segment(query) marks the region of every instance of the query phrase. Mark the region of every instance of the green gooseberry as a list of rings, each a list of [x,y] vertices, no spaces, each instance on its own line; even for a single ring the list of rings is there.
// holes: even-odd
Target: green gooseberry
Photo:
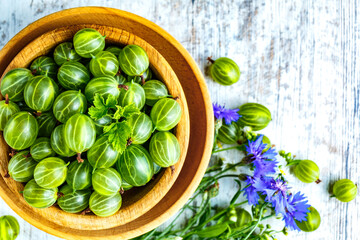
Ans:
[[[32,146],[30,148],[30,153],[33,159],[39,162],[40,161],[45,158],[50,157],[52,157],[56,155],[56,153],[52,148],[50,139],[45,137],[41,137],[41,138],[36,139]]]
[[[63,124],[58,126],[57,126],[52,133],[51,136],[50,141],[51,139],[51,146],[54,151],[61,156],[68,157],[70,157],[76,155],[76,152],[70,149],[65,142],[65,134],[64,127],[65,129],[65,124]]]
[[[235,225],[237,228],[242,227],[248,224],[252,221],[252,217],[250,213],[244,209],[242,208],[237,208],[236,211],[237,216],[237,220],[235,224]]]
[[[300,162],[295,166],[294,171],[295,176],[301,181],[305,183],[310,183],[314,182],[318,183],[320,182],[319,178],[320,172],[319,168],[316,163],[310,160],[300,160]]]
[[[8,215],[3,215],[5,216],[0,217],[0,239],[3,240],[15,240],[19,234],[20,228],[19,224],[16,218],[12,216]]]
[[[106,196],[111,196],[115,194],[120,191],[122,180],[121,182],[121,177],[119,173],[113,168],[100,168],[95,170],[92,176],[92,181],[94,190],[101,195]]]
[[[38,122],[39,128],[38,137],[50,137],[52,133],[56,126],[57,122],[57,121],[52,112],[45,112],[38,116],[36,116],[36,118]]]
[[[117,58],[113,53],[105,51],[101,51],[94,56],[93,56],[89,66],[90,70],[94,77],[110,76],[113,77],[115,76],[119,69],[119,63]]]
[[[68,90],[60,94],[56,99],[53,106],[53,112],[55,117],[59,122],[64,123],[72,116],[77,113],[85,113],[87,110],[87,101],[85,95],[81,93],[81,91],[72,90]]]
[[[32,74],[36,75],[40,75],[49,77],[53,79],[55,79],[57,75],[58,66],[52,58],[47,56],[40,56],[34,60],[30,66],[30,71],[31,69]]]
[[[146,101],[145,92],[141,85],[138,84],[134,82],[128,82],[124,84],[128,88],[127,90],[123,88],[121,89],[119,97],[119,105],[123,107],[127,105],[134,104],[137,108],[141,110],[144,106]]]
[[[16,113],[20,111],[20,109],[17,104],[7,99],[8,100],[4,100],[0,101],[0,130],[3,131],[8,120]]]
[[[95,143],[96,137],[96,133],[95,124],[89,116],[80,113],[76,113],[76,114],[70,117],[67,121],[64,128],[65,138],[65,142],[68,147],[73,151],[75,151],[78,155],[78,161],[81,161],[81,153],[87,151]]]
[[[24,94],[23,94],[25,86],[33,77],[31,71],[25,68],[16,68],[7,72],[4,76],[1,81],[1,88],[0,86],[1,93],[4,97],[8,94],[9,101],[10,100],[14,102],[19,102],[24,100]]]
[[[295,219],[296,224],[302,231],[307,232],[312,232],[319,228],[321,222],[321,218],[319,213],[314,207],[310,207],[309,210],[311,211],[307,213],[306,220],[300,222],[296,220]]]
[[[120,47],[116,46],[110,46],[108,47],[104,50],[112,53],[116,56],[118,57],[122,49]]]
[[[333,193],[334,195],[339,201],[344,202],[349,202],[356,198],[357,192],[357,187],[351,180],[347,179],[343,179],[336,182],[333,187]]]
[[[79,62],[66,62],[60,67],[58,72],[57,74],[57,78],[61,86],[68,90],[83,90],[86,86],[90,80],[90,73],[88,69],[82,64]]]
[[[132,130],[131,140],[133,144],[142,144],[146,142],[150,137],[153,131],[153,125],[151,120],[149,116],[144,113],[139,113],[141,114],[135,114],[131,116],[128,120],[128,123]]]
[[[246,103],[242,105],[239,108],[238,114],[241,115],[241,116],[237,122],[238,123],[240,127],[251,127],[252,131],[258,131],[264,129],[268,125],[272,118],[269,109],[262,105],[257,103]]]
[[[65,42],[60,44],[55,48],[54,53],[54,59],[57,64],[57,65],[61,66],[63,64],[67,62],[76,62],[80,60],[81,58],[76,52],[73,47],[73,44],[70,42]]]
[[[89,150],[87,154],[88,159],[91,165],[93,166],[94,170],[98,168],[108,168],[113,166],[119,158],[121,154],[113,148],[111,144],[108,140],[108,136],[100,136]]]
[[[93,102],[95,94],[98,94],[102,96],[106,100],[108,95],[112,95],[116,98],[118,98],[120,94],[119,84],[118,83],[115,79],[114,77],[106,76],[104,77],[93,78],[87,85],[85,89],[85,95],[88,101],[91,103]]]
[[[31,179],[25,186],[23,191],[23,195],[26,202],[31,206],[37,208],[46,208],[52,206],[56,201],[58,196],[57,195],[58,191],[57,187],[48,189],[40,187],[35,181],[34,179]]]
[[[18,182],[26,182],[30,181],[33,177],[35,166],[36,168],[37,162],[30,156],[29,155],[29,151],[21,151],[15,155],[11,158],[8,164],[8,172],[11,178]]]
[[[165,168],[168,167],[172,166],[178,162],[180,158],[180,145],[175,135],[169,132],[157,132],[157,133],[153,135],[150,141],[149,147],[149,151],[153,161],[158,165]]]
[[[77,54],[84,58],[91,58],[93,54],[94,55],[101,51],[105,48],[105,36],[102,36],[97,30],[89,28],[85,28],[80,30],[74,35],[73,40],[74,47]]]
[[[146,100],[146,104],[150,106],[152,106],[159,100],[163,98],[165,98],[169,96],[167,87],[166,86],[164,83],[158,80],[149,80],[148,82],[147,80],[143,86],[143,88],[145,92]]]
[[[27,105],[32,109],[39,113],[47,111],[51,109],[53,105],[55,99],[59,91],[58,85],[50,78],[46,76],[36,76],[29,81],[26,85],[24,91],[24,98]]]
[[[102,217],[108,217],[116,213],[120,208],[122,204],[122,198],[119,192],[118,192],[111,196],[105,196],[101,195],[95,191],[94,191],[90,197],[89,204],[90,210],[96,215]]]
[[[207,59],[213,64],[210,67],[210,76],[217,82],[223,85],[231,85],[239,81],[240,75],[240,70],[238,66],[234,61],[230,59],[225,57],[221,57],[216,60],[215,61],[210,58]]]
[[[35,117],[28,112],[20,111],[22,112],[15,113],[8,121],[4,129],[3,135],[6,142],[10,147],[17,150],[21,150],[25,149],[29,147],[33,144],[37,137],[38,133],[38,123]]]
[[[89,162],[87,160],[83,160],[83,162],[73,161],[68,167],[68,171],[66,179],[67,184],[75,191],[76,190],[81,190],[89,188],[92,186],[92,182],[91,177],[92,179],[92,173],[93,169]]]
[[[168,98],[163,98],[156,102],[152,109],[151,110],[150,116],[153,123],[158,131],[168,131],[175,127],[179,122],[181,118],[182,110],[179,103],[176,100]]]
[[[220,142],[227,144],[236,144],[239,137],[239,131],[238,126],[236,122],[232,122],[230,125],[224,124],[220,127],[217,138]]]
[[[119,61],[121,70],[125,72],[127,75],[132,76],[140,76],[148,69],[149,65],[149,59],[147,54],[145,50],[141,47],[137,45],[126,45],[122,50],[119,55]]]
[[[67,166],[69,163],[66,164],[62,159],[55,157],[50,157],[45,159],[44,159],[40,162],[37,165],[34,171],[34,178],[37,184],[41,187],[47,189],[52,189],[57,187],[64,183],[66,179],[67,173]]]
[[[58,204],[60,208],[66,212],[73,213],[78,213],[86,209],[89,205],[89,201],[91,194],[92,193],[90,189],[78,190],[74,191],[71,187],[70,185],[66,184],[60,188],[60,196],[57,201]]]
[[[154,165],[150,155],[144,147],[140,145],[133,144],[127,147],[117,162],[117,168],[122,178],[128,183],[133,186],[142,186],[150,181],[154,174]]]

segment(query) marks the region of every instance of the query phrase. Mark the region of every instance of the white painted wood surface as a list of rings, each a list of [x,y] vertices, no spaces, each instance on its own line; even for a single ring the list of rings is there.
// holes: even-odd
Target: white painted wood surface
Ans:
[[[240,81],[231,87],[222,86],[205,77],[213,100],[233,108],[245,102],[258,102],[267,106],[273,114],[273,121],[264,132],[278,148],[296,153],[299,158],[315,160],[321,168],[322,184],[304,184],[288,174],[288,178],[294,190],[301,190],[309,196],[310,203],[319,210],[322,217],[321,227],[315,233],[291,233],[287,238],[280,235],[278,239],[310,240],[353,240],[360,239],[360,198],[346,205],[328,197],[329,183],[342,178],[349,178],[358,183],[360,182],[360,132],[359,115],[360,73],[360,17],[359,2],[355,0],[286,0],[240,1],[154,0],[150,1],[132,0],[128,1],[112,0],[0,0],[0,49],[19,31],[34,20],[53,12],[72,7],[92,5],[114,7],[138,14],[160,25],[184,45],[202,69],[206,67],[206,57],[211,56],[215,58],[227,56],[235,60],[241,68],[242,74]],[[37,229],[21,219],[0,198],[0,215],[10,214],[16,216],[21,226],[20,240],[51,240],[56,238]],[[235,185],[229,182],[221,182],[221,194],[217,200],[220,205],[227,201]],[[237,161],[240,157],[235,151],[220,155],[232,161]]]

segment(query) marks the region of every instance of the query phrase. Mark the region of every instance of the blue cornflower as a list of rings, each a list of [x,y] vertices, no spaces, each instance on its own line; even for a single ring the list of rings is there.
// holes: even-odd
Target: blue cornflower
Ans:
[[[257,159],[253,161],[253,163],[255,168],[254,171],[254,176],[263,176],[276,173],[277,165],[279,163],[273,160],[259,159]],[[267,150],[270,151],[271,149]]]
[[[226,124],[228,125],[232,123],[232,122],[236,122],[241,116],[238,113],[239,109],[226,109],[225,106],[220,106],[219,104],[215,103],[213,103],[213,107],[214,115],[217,120],[221,120],[224,119]]]
[[[263,177],[257,177],[247,176],[245,182],[247,186],[247,187],[243,190],[246,197],[247,198],[250,205],[257,205],[259,201],[260,197],[259,196],[259,192],[260,194],[263,192],[269,187],[268,185],[271,180],[271,178],[262,176]]]
[[[277,154],[275,150],[276,149],[268,149],[268,150],[264,152],[262,151],[266,149],[267,145],[262,142],[263,136],[264,135],[260,135],[253,141],[249,140],[247,145],[245,145],[247,155],[251,161],[254,165],[255,169],[254,172],[254,176],[258,177],[260,176],[264,176],[270,174],[276,173],[276,170],[278,162],[274,161]]]
[[[287,200],[289,187],[287,185],[285,181],[281,179],[272,179],[267,183],[267,188],[263,190],[264,195],[266,195],[265,201],[271,203],[275,210],[276,214],[280,214],[278,213],[285,214],[286,212]]]
[[[294,195],[290,194],[287,199],[286,208],[286,213],[283,214],[283,219],[285,223],[285,226],[292,230],[296,230],[300,231],[300,230],[296,224],[295,220],[300,221],[298,222],[306,221],[306,217],[308,212],[310,212],[309,207],[310,209],[310,206],[307,201],[305,196],[299,192],[298,192]]]
[[[248,175],[245,181],[247,187],[243,189],[244,193],[244,194],[248,200],[249,205],[257,205],[260,197],[259,196],[257,189],[253,186],[255,182],[255,180],[253,177],[249,176]]]

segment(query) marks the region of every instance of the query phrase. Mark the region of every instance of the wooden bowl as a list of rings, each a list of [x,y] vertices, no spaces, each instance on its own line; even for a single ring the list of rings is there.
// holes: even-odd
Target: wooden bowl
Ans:
[[[114,27],[84,24],[58,28],[52,31],[46,33],[35,39],[21,50],[10,63],[4,72],[3,76],[10,70],[16,68],[28,68],[32,61],[36,58],[40,56],[52,54],[54,48],[62,42],[71,41],[77,31],[84,28],[92,28],[98,30],[102,35],[106,36],[106,44],[123,46],[129,44],[135,44],[144,48],[148,54],[151,67],[156,76],[165,83],[171,95],[178,97],[178,101],[182,109],[182,116],[174,132],[179,142],[181,150],[181,156],[173,171],[169,168],[165,169],[144,187],[131,189],[123,195],[123,203],[121,209],[115,215],[105,218],[98,217],[92,214],[86,215],[66,213],[57,207],[53,207],[45,209],[36,209],[29,206],[25,201],[19,192],[23,190],[24,185],[9,178],[4,179],[7,185],[13,192],[14,197],[12,198],[13,202],[23,209],[28,208],[29,212],[33,217],[45,219],[59,225],[70,225],[73,229],[92,230],[106,229],[130,222],[142,215],[156,205],[169,190],[174,183],[179,174],[185,160],[189,141],[189,114],[185,96],[180,83],[176,75],[167,62],[154,48],[142,39],[128,32]],[[0,174],[5,176],[6,172],[10,149],[0,153]],[[4,140],[0,138],[0,145],[7,145]]]
[[[31,24],[15,36],[0,52],[0,75],[4,73],[6,68],[14,66],[19,66],[14,59],[16,55],[23,56],[24,64],[30,62],[25,60],[36,57],[40,50],[35,48],[31,56],[23,55],[34,43],[34,39],[57,33],[62,29],[72,31],[81,25],[86,26],[91,25],[100,29],[123,30],[124,34],[129,37],[127,43],[136,42],[140,44],[145,43],[156,52],[171,66],[179,80],[188,105],[190,120],[190,129],[188,150],[185,161],[181,170],[173,185],[167,185],[171,189],[158,198],[157,192],[153,191],[162,179],[166,179],[166,171],[155,180],[151,186],[143,187],[152,189],[142,190],[142,194],[137,193],[139,198],[125,206],[117,217],[108,222],[108,218],[100,218],[93,216],[79,217],[73,214],[67,214],[55,208],[44,210],[35,210],[21,200],[21,196],[15,192],[16,186],[8,185],[10,181],[0,176],[0,195],[8,203],[11,208],[27,221],[37,227],[51,234],[68,239],[128,239],[142,234],[160,225],[182,207],[196,189],[207,167],[210,158],[213,139],[213,115],[211,103],[202,75],[192,58],[176,40],[158,26],[151,22],[133,14],[114,9],[97,7],[86,7],[66,10],[50,15]],[[8,146],[0,142],[0,162],[6,161],[5,154]],[[150,203],[142,200],[148,196],[153,196],[152,200],[158,203],[151,207],[144,206]],[[122,34],[118,32],[113,35],[115,42],[121,41]],[[133,206],[142,201],[137,206],[144,210],[139,214]],[[132,220],[121,219],[120,214],[124,214]],[[45,53],[51,49],[50,45],[45,45],[44,49]],[[164,77],[158,69],[154,69],[160,76]],[[94,228],[87,228],[94,223]],[[46,210],[50,214],[45,214]]]

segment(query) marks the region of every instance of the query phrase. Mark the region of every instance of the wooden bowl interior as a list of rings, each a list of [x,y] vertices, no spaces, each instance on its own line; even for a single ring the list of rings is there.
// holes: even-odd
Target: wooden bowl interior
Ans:
[[[179,98],[179,102],[183,112],[181,119],[174,132],[179,141],[181,148],[181,157],[179,161],[175,166],[175,172],[172,172],[170,168],[164,169],[151,180],[146,186],[132,189],[126,192],[123,196],[123,205],[119,212],[110,217],[104,218],[98,217],[92,214],[86,215],[66,213],[57,207],[53,207],[46,209],[36,209],[29,206],[24,200],[22,196],[19,192],[23,190],[23,184],[17,182],[10,178],[5,179],[6,184],[16,197],[13,199],[14,203],[24,208],[37,218],[43,218],[56,224],[68,226],[72,228],[85,230],[106,229],[130,222],[145,213],[159,202],[165,195],[172,186],[179,174],[185,160],[189,139],[189,118],[188,109],[185,96],[179,81],[170,66],[162,56],[150,45],[142,39],[125,31],[116,28],[96,25],[76,25],[57,29],[44,34],[33,41],[20,51],[7,67],[3,75],[8,71],[14,68],[23,67],[28,67],[35,58],[44,55],[52,54],[53,49],[60,43],[67,41],[72,41],[72,38],[77,31],[86,27],[97,29],[101,34],[106,36],[106,43],[109,45],[120,45],[135,44],[144,48],[148,54],[151,67],[157,78],[163,81],[168,88],[170,94]],[[3,176],[7,168],[8,156],[9,149],[6,146],[5,141],[1,137],[0,144],[0,149],[6,150],[0,152],[0,171]]]

